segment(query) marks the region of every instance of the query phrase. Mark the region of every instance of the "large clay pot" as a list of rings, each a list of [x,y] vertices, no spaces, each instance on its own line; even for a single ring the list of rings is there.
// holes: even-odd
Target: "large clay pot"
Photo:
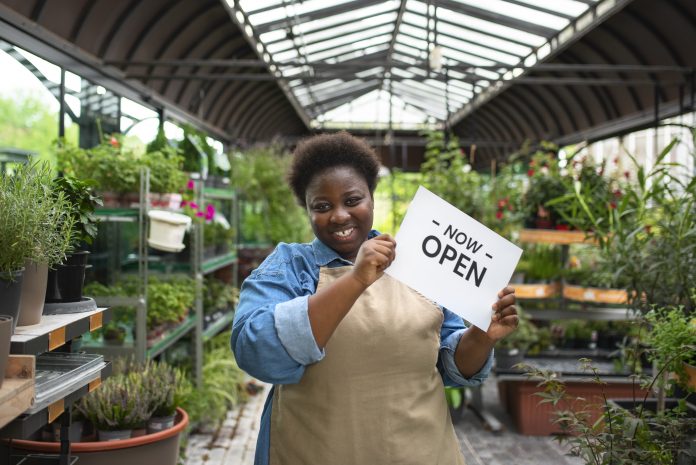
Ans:
[[[154,465],[177,465],[179,456],[179,443],[180,435],[190,421],[187,414],[183,409],[177,408],[177,421],[173,427],[157,433],[117,441],[71,442],[71,455],[79,457],[78,464],[83,465]],[[12,444],[12,454],[34,454],[38,453],[55,454],[60,453],[60,442],[42,442],[13,439]],[[7,444],[2,444],[0,448],[0,457],[7,453]]]
[[[12,332],[12,317],[7,315],[0,315],[0,386],[1,388],[4,380],[4,376],[10,349]]]
[[[19,307],[24,269],[22,269],[8,274],[0,273],[0,314],[8,315],[12,317],[12,335],[14,333],[19,315]]]
[[[38,264],[31,262],[26,262],[20,301],[19,319],[17,325],[22,326],[34,325],[40,323],[43,310],[47,286],[48,264]]]

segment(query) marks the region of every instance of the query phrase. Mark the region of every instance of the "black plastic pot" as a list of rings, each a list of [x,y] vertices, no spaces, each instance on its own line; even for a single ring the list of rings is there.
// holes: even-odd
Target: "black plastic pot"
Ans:
[[[77,251],[67,256],[65,261],[62,265],[73,266],[86,265],[90,252],[86,250],[80,250],[82,251]]]
[[[1,388],[4,380],[5,367],[6,369],[11,343],[13,317],[6,315],[0,315],[0,386]]]
[[[12,333],[13,335],[18,321],[19,313],[19,306],[21,295],[24,268],[10,273],[0,273],[0,313],[12,317]]]
[[[58,265],[55,270],[49,270],[48,277],[46,297],[46,302],[50,303],[61,302],[77,302],[81,300],[84,286],[85,272],[87,265]]]

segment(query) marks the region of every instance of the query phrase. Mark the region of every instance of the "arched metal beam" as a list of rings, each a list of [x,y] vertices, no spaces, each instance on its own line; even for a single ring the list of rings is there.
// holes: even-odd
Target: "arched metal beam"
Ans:
[[[83,25],[86,21],[98,0],[89,0],[82,8],[75,23],[74,22],[73,27],[69,35],[68,40],[73,43],[75,43],[82,29]]]
[[[231,106],[227,107],[221,119],[222,122],[225,123],[223,127],[227,128],[230,124],[236,127],[241,127],[243,123],[244,119],[248,117],[248,110],[251,105],[255,105],[258,110],[259,101],[263,101],[262,95],[270,93],[268,91],[273,88],[267,84],[269,83],[264,83],[254,87],[251,92],[243,96],[239,105]]]
[[[562,134],[561,125],[560,127],[559,118],[555,111],[553,110],[545,98],[541,97],[535,86],[527,86],[526,91],[537,101],[542,105],[551,122],[555,127],[555,133],[551,133],[551,138],[556,137]]]
[[[605,115],[607,121],[619,116],[619,111],[613,96],[613,92],[604,86],[601,87],[589,86],[589,90],[593,93],[595,97],[601,106]],[[572,63],[581,64],[584,62],[578,56],[569,50],[567,50],[558,60],[567,63]],[[578,75],[585,77],[586,76],[597,78],[601,77],[598,73],[590,72],[578,72]],[[561,59],[567,57],[571,60],[563,60]]]
[[[140,0],[131,0],[124,8],[116,20],[111,26],[107,34],[98,49],[98,57],[103,60],[109,47],[113,44],[115,35],[120,31],[122,26],[136,9],[141,2]]]
[[[278,93],[276,95],[266,99],[258,105],[255,105],[254,111],[252,115],[239,125],[242,134],[247,134],[253,135],[254,131],[259,119],[268,115],[270,109],[277,107],[278,105],[282,105],[285,100],[283,95]]]
[[[222,18],[220,21],[212,24],[210,30],[204,37],[214,37],[214,34],[219,30],[223,30],[223,36],[211,48],[211,53],[229,42],[229,36],[224,35],[224,29],[229,28],[229,22]],[[186,93],[191,89],[189,89],[190,81],[182,83],[176,96],[176,102],[181,101]],[[182,54],[182,56],[190,56],[196,48],[201,46],[201,39],[196,41],[192,41],[191,45]],[[172,72],[176,73],[184,66],[174,66]],[[196,66],[191,69],[193,73],[199,71],[202,67]],[[169,83],[164,88],[163,93],[169,90]],[[205,54],[203,58],[207,58]]]

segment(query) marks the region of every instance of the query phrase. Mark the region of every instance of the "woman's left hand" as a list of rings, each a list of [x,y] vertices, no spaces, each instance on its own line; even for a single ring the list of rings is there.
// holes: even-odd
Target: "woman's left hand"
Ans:
[[[492,307],[494,311],[489,327],[486,333],[489,338],[496,342],[504,338],[517,329],[519,318],[517,314],[517,310],[514,305],[516,301],[514,287],[508,286],[498,293],[498,301]]]

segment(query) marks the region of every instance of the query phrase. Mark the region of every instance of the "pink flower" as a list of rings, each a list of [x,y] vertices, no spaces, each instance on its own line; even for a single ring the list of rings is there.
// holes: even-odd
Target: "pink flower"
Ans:
[[[495,217],[499,220],[503,218],[503,212],[501,211],[497,211]]]
[[[199,208],[198,204],[192,201],[188,203],[190,204],[189,205],[192,209],[196,210],[200,209]]]
[[[206,220],[212,220],[215,214],[215,208],[212,204],[208,204],[207,203],[205,216]]]
[[[186,186],[188,190],[193,190],[194,188],[194,181],[191,179],[189,179]]]
[[[181,208],[185,207],[190,203],[186,200],[182,200],[180,204],[180,206]]]
[[[199,217],[203,217],[204,215],[204,213],[199,211],[199,212],[196,213],[196,216]]]

